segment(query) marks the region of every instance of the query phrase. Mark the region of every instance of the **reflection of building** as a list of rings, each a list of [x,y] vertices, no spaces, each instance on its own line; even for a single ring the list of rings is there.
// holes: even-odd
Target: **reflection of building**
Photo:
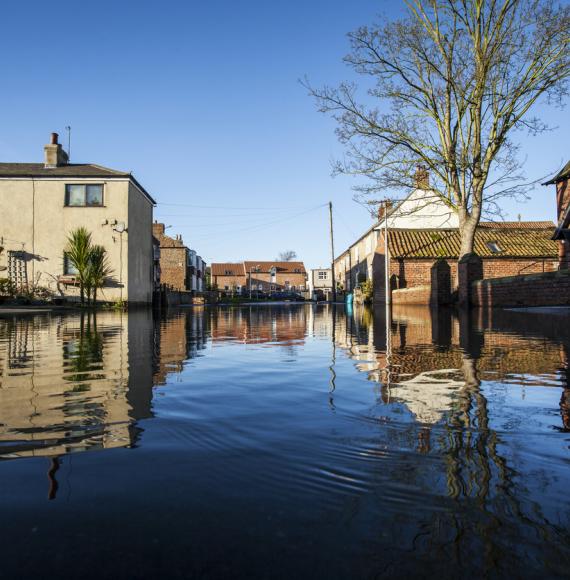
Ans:
[[[234,308],[220,309],[213,313],[209,323],[213,342],[236,340],[247,344],[266,343],[279,343],[279,346],[285,346],[303,342],[306,336],[308,308],[304,305],[292,305],[288,307],[276,307],[266,306],[255,308]]]
[[[0,267],[6,267],[9,277],[16,286],[27,288],[32,284],[47,288],[57,296],[78,297],[77,273],[64,255],[70,233],[77,228],[84,227],[92,234],[92,243],[101,245],[106,249],[109,265],[112,271],[98,295],[100,299],[109,301],[122,300],[148,303],[152,301],[153,281],[153,253],[151,229],[154,201],[132,174],[91,164],[69,164],[67,155],[58,142],[58,136],[54,132],[50,143],[44,147],[44,163],[0,163],[0,246],[5,247],[0,257]]]
[[[185,361],[194,357],[205,345],[207,335],[204,325],[209,320],[204,315],[204,311],[197,309],[191,312],[178,312],[173,315],[168,315],[155,321],[155,329],[157,349],[155,355],[155,366],[153,380],[155,385],[165,384],[169,373],[179,373],[183,370]]]
[[[0,425],[1,457],[15,457],[45,455],[50,456],[95,449],[130,446],[137,437],[134,421],[151,416],[150,404],[152,391],[151,372],[152,359],[148,355],[152,333],[150,313],[136,310],[127,317],[119,313],[108,312],[81,316],[0,318],[0,336],[7,338],[0,341]]]
[[[569,340],[568,331],[557,327],[549,330],[544,324],[537,323],[536,328],[530,328],[528,317],[518,318],[512,313],[492,312],[475,320],[459,319],[449,310],[432,310],[419,306],[394,306],[389,331],[390,340],[386,342],[386,319],[383,312],[372,315],[365,310],[358,310],[354,317],[337,318],[336,340],[338,344],[347,351],[350,357],[358,361],[357,368],[367,373],[370,379],[380,384],[383,402],[403,402],[419,423],[432,424],[444,419],[457,402],[466,386],[474,379],[470,374],[474,371],[477,377],[509,383],[513,374],[517,376],[549,374],[561,367],[561,340]]]

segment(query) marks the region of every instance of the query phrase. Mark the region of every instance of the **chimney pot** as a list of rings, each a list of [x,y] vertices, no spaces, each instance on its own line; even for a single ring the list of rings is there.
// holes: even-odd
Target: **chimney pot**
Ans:
[[[386,208],[388,211],[392,208],[392,204],[393,205],[391,201],[384,201],[386,202],[381,202],[378,208],[378,221],[382,221],[386,213]]]
[[[51,133],[51,138],[50,143],[53,145],[57,145],[58,143],[58,133],[54,132]]]

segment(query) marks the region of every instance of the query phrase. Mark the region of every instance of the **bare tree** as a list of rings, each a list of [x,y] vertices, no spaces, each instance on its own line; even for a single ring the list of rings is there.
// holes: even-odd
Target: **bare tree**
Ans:
[[[288,262],[292,261],[297,258],[297,254],[295,251],[291,250],[287,250],[280,253],[279,254],[277,258],[277,261]]]
[[[567,94],[570,65],[569,51],[570,7],[551,0],[406,0],[406,16],[402,19],[359,29],[349,35],[351,51],[344,61],[370,82],[366,97],[360,98],[355,83],[316,89],[304,83],[318,102],[320,111],[332,114],[338,123],[337,135],[347,149],[345,158],[335,165],[335,172],[368,177],[366,184],[356,188],[363,196],[387,188],[410,188],[419,165],[430,172],[430,188],[436,196],[457,212],[461,236],[461,256],[472,252],[475,230],[484,209],[500,209],[499,202],[502,196],[524,195],[522,167],[513,133],[520,129],[536,134],[549,129],[539,118],[528,115],[537,102],[560,105]]]

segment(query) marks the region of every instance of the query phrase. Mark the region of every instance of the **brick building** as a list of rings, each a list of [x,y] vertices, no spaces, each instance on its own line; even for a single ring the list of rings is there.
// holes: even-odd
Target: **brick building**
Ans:
[[[160,249],[160,282],[169,289],[180,291],[204,291],[205,264],[201,257],[197,255],[195,251],[188,248],[184,243],[180,234],[173,238],[165,234],[165,224],[154,222],[153,227],[153,236],[158,240]]]
[[[556,188],[557,218],[557,227],[553,238],[558,241],[559,249],[560,269],[569,269],[570,265],[570,251],[569,247],[570,239],[570,161],[568,161],[562,170],[553,178],[543,185],[549,185],[554,184]]]
[[[304,291],[307,286],[307,273],[303,262],[291,262],[246,261],[238,263],[211,263],[211,284],[221,291],[232,292],[239,294],[248,292],[250,288],[256,291],[271,292],[288,290],[293,291]]]
[[[393,303],[425,304],[430,303],[449,303],[457,299],[460,243],[459,229],[394,229],[388,231],[388,243],[391,291]],[[554,271],[558,269],[558,245],[552,238],[555,231],[554,223],[547,222],[521,222],[481,223],[476,232],[474,250],[481,260],[477,279],[489,279]],[[385,256],[384,235],[381,235],[376,250],[374,269],[374,302],[385,302]]]
[[[335,278],[337,287],[347,291],[351,291],[365,281],[374,279],[374,272],[378,244],[386,223],[389,229],[429,229],[433,230],[458,228],[458,216],[430,189],[428,172],[419,166],[416,175],[416,186],[407,197],[395,204],[389,203],[380,205],[374,223],[370,228],[335,259]]]

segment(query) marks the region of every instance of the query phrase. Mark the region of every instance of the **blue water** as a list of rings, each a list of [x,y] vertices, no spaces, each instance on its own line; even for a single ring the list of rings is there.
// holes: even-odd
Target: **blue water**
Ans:
[[[346,578],[423,577],[566,577],[570,561],[569,524],[570,397],[569,376],[570,320],[566,315],[497,312],[466,315],[411,307],[396,309],[388,323],[383,312],[340,307],[294,304],[283,306],[189,309],[158,315],[146,310],[118,313],[0,316],[0,506],[2,532],[0,577],[12,578]]]

